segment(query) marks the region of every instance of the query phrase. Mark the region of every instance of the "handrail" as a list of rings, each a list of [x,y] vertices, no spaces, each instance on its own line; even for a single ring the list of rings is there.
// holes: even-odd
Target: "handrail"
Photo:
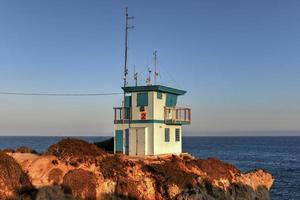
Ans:
[[[178,123],[191,123],[191,110],[190,108],[178,107],[165,107],[164,117],[165,121],[165,122]]]
[[[114,121],[117,122],[115,121],[119,121],[122,120],[120,121],[130,120],[131,118],[131,114],[130,107],[116,107],[112,108],[114,109]]]

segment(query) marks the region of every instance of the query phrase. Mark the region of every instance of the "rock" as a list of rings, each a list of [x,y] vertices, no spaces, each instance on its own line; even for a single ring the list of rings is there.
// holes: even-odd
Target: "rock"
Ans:
[[[91,200],[96,199],[96,183],[97,181],[95,175],[91,172],[81,169],[70,170],[64,177],[63,180],[63,185],[64,189],[66,192],[71,194],[76,197],[84,199]]]
[[[1,199],[10,199],[15,198],[18,194],[25,193],[30,190],[31,190],[32,186],[28,177],[22,170],[18,163],[10,156],[4,153],[0,153],[0,195]]]
[[[38,153],[34,150],[30,148],[25,146],[20,146],[22,147],[17,148],[15,152],[18,153],[29,153],[36,154]]]
[[[68,194],[65,194],[62,187],[57,185],[56,186],[52,186],[44,187],[39,189],[36,195],[36,200],[75,200],[75,199],[72,195]]]
[[[243,173],[234,166],[214,158],[200,159],[194,157],[188,154],[173,155],[150,156],[142,158],[128,156],[119,154],[110,154],[94,145],[78,139],[65,139],[56,144],[51,146],[46,154],[40,155],[25,153],[9,153],[21,166],[27,174],[36,190],[29,192],[23,192],[22,195],[29,194],[41,199],[68,199],[72,198],[77,199],[138,199],[149,200],[156,199],[160,200],[165,199],[178,199],[182,200],[199,199],[211,200],[216,199],[233,200],[231,199],[260,200],[270,200],[269,192],[273,184],[274,180],[271,174],[263,170],[255,170],[247,173]],[[18,191],[11,195],[17,195]]]
[[[45,153],[45,155],[52,155],[56,156],[59,160],[62,160],[68,162],[72,162],[70,161],[81,163],[89,161],[90,162],[95,162],[95,158],[104,156],[108,153],[103,150],[99,148],[95,145],[87,142],[83,140],[72,138],[68,138],[62,140],[56,144],[51,145]]]
[[[219,199],[226,200],[230,200],[234,199],[241,200],[269,200],[271,199],[269,193],[269,191],[264,187],[260,187],[256,190],[246,185],[240,184],[233,184],[228,187],[227,190],[223,190],[220,188],[211,184],[211,183],[206,181],[201,184],[195,185],[191,187],[186,189],[175,198],[175,199],[180,200],[199,200],[215,200]]]
[[[0,152],[7,153],[15,153],[15,150],[10,148],[5,148],[7,149],[4,149]]]
[[[100,148],[110,153],[113,153],[114,149],[114,138],[112,137],[108,139],[100,142],[95,142],[94,144]]]
[[[49,173],[48,177],[48,181],[53,183],[55,185],[59,185],[57,184],[61,183],[63,176],[63,171],[61,169],[57,168],[53,168]]]

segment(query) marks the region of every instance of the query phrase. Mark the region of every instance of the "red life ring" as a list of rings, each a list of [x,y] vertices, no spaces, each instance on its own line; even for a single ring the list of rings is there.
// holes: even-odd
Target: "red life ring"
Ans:
[[[141,112],[141,120],[146,120],[146,112]]]

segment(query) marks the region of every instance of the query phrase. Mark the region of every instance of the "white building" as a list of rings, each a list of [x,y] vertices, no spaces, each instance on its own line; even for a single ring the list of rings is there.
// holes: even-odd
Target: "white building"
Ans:
[[[185,91],[159,85],[151,85],[147,86],[124,87],[122,88],[126,94],[125,101],[125,106],[114,108],[114,153],[122,153],[133,156],[155,155],[164,154],[178,154],[182,152],[182,125],[190,124],[191,120],[191,109],[176,107],[177,101],[177,97],[186,93]]]

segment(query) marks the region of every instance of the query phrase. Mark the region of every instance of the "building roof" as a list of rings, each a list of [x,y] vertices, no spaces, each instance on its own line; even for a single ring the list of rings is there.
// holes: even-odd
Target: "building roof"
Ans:
[[[134,86],[122,87],[123,90],[128,93],[133,92],[140,92],[157,91],[162,92],[169,93],[177,95],[183,95],[187,92],[186,91],[177,89],[175,88],[168,87],[160,85],[152,85],[148,86]]]

